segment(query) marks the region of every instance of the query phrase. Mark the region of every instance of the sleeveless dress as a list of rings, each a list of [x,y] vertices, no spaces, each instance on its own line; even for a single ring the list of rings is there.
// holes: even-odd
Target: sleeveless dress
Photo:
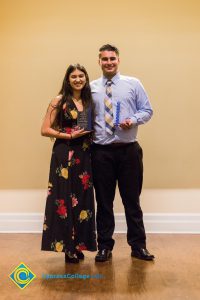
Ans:
[[[45,215],[44,219],[41,250],[61,252],[66,252],[69,256],[75,253],[75,249],[80,250],[96,251],[95,213],[93,187],[91,169],[91,157],[90,152],[91,138],[90,133],[79,138],[70,140],[56,139],[52,151],[47,198],[46,202]],[[73,133],[73,128],[76,124],[78,115],[83,114],[87,115],[87,109],[80,113],[76,108],[75,104],[71,102],[66,109],[61,112],[62,132]]]

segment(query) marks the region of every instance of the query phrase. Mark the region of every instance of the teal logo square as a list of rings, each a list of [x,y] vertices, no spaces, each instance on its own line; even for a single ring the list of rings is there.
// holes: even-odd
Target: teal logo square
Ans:
[[[21,289],[23,289],[33,281],[36,276],[22,261],[14,270],[9,276],[10,279]]]

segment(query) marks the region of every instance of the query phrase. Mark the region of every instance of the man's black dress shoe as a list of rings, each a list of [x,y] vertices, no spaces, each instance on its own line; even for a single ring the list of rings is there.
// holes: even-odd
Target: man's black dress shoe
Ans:
[[[112,256],[112,252],[108,249],[102,249],[104,250],[99,250],[95,258],[95,261],[98,262],[104,262],[109,260]]]
[[[155,258],[154,255],[150,254],[148,250],[145,248],[137,248],[133,249],[132,247],[132,251],[131,256],[134,257],[138,258],[139,259],[150,261],[154,259]]]

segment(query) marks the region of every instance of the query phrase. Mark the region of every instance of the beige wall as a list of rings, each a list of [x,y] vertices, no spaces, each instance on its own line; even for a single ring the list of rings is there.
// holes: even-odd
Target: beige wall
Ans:
[[[196,0],[140,1],[125,0],[120,2],[111,0],[96,1],[92,0],[76,1],[2,0],[0,4],[0,40],[1,46],[0,67],[1,99],[0,120],[1,136],[0,159],[1,172],[0,189],[45,189],[47,185],[50,154],[52,145],[50,140],[40,136],[40,126],[48,103],[58,92],[67,66],[71,63],[79,62],[86,67],[92,80],[101,74],[97,62],[98,47],[107,42],[117,45],[121,52],[121,73],[139,77],[143,83],[150,97],[154,110],[154,118],[146,125],[139,128],[139,140],[144,150],[145,175],[144,188],[160,189],[187,188],[200,188],[200,162],[199,158],[200,148],[199,130],[200,92],[199,86],[200,68],[200,2]]]

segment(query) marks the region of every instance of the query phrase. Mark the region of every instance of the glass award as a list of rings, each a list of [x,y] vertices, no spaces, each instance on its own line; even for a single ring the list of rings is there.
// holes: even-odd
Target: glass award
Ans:
[[[78,114],[77,121],[77,125],[80,129],[84,129],[86,131],[90,131],[92,130],[91,117],[91,112],[88,108],[88,110],[84,110],[83,112],[79,112]]]
[[[121,102],[117,101],[116,108],[116,113],[115,122],[114,123],[115,127],[119,127],[120,123],[120,112],[121,106],[120,108],[120,103]]]

